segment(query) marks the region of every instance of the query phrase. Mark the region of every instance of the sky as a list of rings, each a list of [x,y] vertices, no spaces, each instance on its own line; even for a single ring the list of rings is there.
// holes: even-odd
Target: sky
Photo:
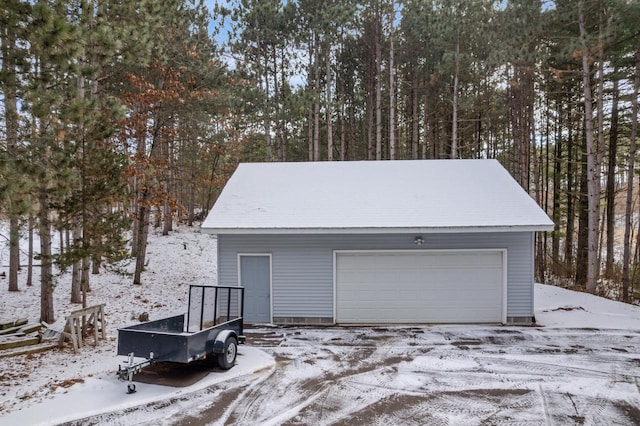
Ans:
[[[211,13],[214,18],[211,23],[210,28],[212,34],[221,21],[219,17],[215,19],[216,17],[214,12],[216,5],[226,8],[230,8],[231,2],[224,0],[206,0],[205,3],[208,9]],[[230,31],[230,24],[228,19],[221,31],[213,37],[220,43],[225,43],[228,39],[228,31]]]

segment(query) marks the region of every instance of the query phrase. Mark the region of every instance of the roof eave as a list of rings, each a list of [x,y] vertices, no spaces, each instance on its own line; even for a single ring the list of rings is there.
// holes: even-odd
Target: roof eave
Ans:
[[[535,225],[475,226],[453,227],[372,227],[342,228],[269,228],[265,227],[253,228],[201,227],[203,233],[219,235],[271,235],[276,234],[280,235],[287,234],[397,234],[402,234],[413,233],[420,234],[453,233],[526,232],[541,232],[554,230],[554,224],[539,224]]]

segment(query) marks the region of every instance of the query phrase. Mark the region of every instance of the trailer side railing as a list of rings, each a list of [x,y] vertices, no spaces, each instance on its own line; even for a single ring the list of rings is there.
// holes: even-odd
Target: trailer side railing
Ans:
[[[235,286],[219,286],[191,285],[189,292],[189,308],[187,312],[186,331],[191,332],[199,331],[219,324],[243,317],[244,295],[244,288]]]

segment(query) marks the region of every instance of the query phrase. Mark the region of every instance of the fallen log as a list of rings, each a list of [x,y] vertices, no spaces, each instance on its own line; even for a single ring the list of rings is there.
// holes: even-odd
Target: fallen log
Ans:
[[[43,326],[39,323],[31,323],[33,324],[22,325],[2,330],[0,330],[0,336],[9,336],[19,334],[28,334],[40,330]]]
[[[0,342],[0,350],[10,349],[15,348],[35,345],[40,343],[40,336],[36,336],[34,337],[28,337],[12,339],[4,342]]]
[[[16,327],[27,324],[29,319],[23,318],[14,321],[4,322],[5,323],[0,323],[0,330],[3,330]]]
[[[25,334],[29,334],[38,331],[42,328],[42,324],[38,323],[31,323],[33,324],[28,324],[20,328],[20,332],[21,332]]]
[[[0,358],[6,358],[19,355],[23,355],[39,353],[53,349],[58,347],[57,343],[38,343],[40,344],[10,349],[4,350],[0,352]]]
[[[21,328],[21,326],[18,326],[14,327],[8,328],[1,330],[0,331],[0,336],[7,335],[15,334],[20,332]]]

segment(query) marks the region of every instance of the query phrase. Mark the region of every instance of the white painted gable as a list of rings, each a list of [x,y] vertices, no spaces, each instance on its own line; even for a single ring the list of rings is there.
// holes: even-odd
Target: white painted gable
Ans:
[[[544,231],[553,229],[553,223],[545,213],[496,160],[415,160],[410,161],[305,162],[293,163],[245,163],[240,165],[227,184],[202,226],[203,231],[216,234],[306,232],[320,233],[403,232],[485,232],[508,231]]]

